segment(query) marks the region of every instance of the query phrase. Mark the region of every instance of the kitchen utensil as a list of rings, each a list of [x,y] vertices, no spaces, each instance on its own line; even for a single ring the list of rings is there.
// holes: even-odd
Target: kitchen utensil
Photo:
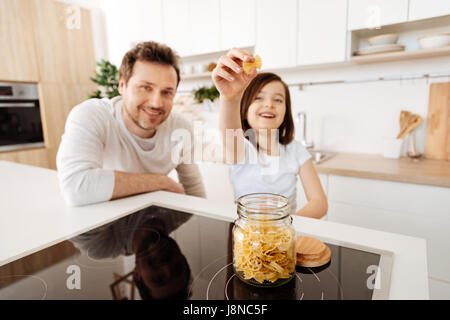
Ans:
[[[419,38],[419,45],[422,49],[437,48],[448,46],[450,45],[450,33],[442,33],[444,34],[440,34],[430,35]]]
[[[402,110],[400,114],[399,122],[400,124],[400,130],[398,136],[397,134],[397,139],[400,135],[405,129],[408,122],[408,120],[409,116],[410,118],[411,112],[404,110]]]
[[[405,46],[397,44],[385,44],[381,45],[371,46],[359,49],[355,54],[358,55],[366,55],[380,53],[392,52],[399,51],[403,51],[405,50]]]
[[[368,42],[373,46],[377,45],[394,44],[397,42],[399,35],[397,34],[382,34],[384,35],[380,35],[368,38]]]
[[[408,152],[408,157],[414,160],[415,161],[420,161],[421,158],[423,154],[417,152],[415,140],[415,132],[413,131],[409,133],[409,140],[411,151],[412,152]]]
[[[450,161],[450,82],[444,83],[432,83],[430,86],[429,102],[428,109],[426,134],[425,147],[425,157],[429,159],[442,160],[446,160]]]
[[[406,121],[401,129],[400,133],[398,134],[397,139],[402,139],[409,133],[419,126],[422,121],[422,117],[419,115],[413,114],[408,116],[406,120],[402,121]]]

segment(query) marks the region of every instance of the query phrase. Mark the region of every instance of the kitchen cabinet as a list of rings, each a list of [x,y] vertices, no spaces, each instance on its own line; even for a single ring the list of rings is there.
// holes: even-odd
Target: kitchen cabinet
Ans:
[[[205,162],[199,164],[199,168],[204,182],[205,188],[207,195],[207,199],[219,202],[234,202],[234,193],[229,172],[229,166],[225,164],[221,163],[209,163]]]
[[[68,22],[69,17],[67,4],[49,0],[35,0],[34,4],[37,9],[33,11],[35,27],[35,39],[39,71],[39,81],[44,82],[72,84],[76,83],[80,84],[90,82],[90,78],[94,73],[96,67],[90,14],[89,10],[80,8],[79,26],[69,27]]]
[[[434,286],[445,292],[450,292],[450,258],[448,254],[450,250],[450,219],[448,215],[450,206],[450,189],[446,188],[386,181],[329,175],[328,182],[328,197],[329,203],[328,220],[341,223],[423,238],[427,240],[428,270],[430,279],[434,280]],[[431,286],[431,291],[435,287]]]
[[[181,56],[192,54],[191,48],[190,37],[189,14],[189,0],[165,0],[163,3],[163,26],[165,43],[177,52]]]
[[[144,0],[137,0],[135,6],[131,7],[129,5],[126,1],[125,3],[128,8],[134,8],[133,14],[133,19],[138,19],[139,24],[132,24],[134,27],[133,32],[134,40],[138,42],[145,41],[151,41],[164,42],[163,31],[162,3],[162,0],[154,0],[150,1]]]
[[[1,0],[0,6],[0,81],[17,81],[38,82],[38,69],[36,55],[36,51],[33,33],[32,13],[34,9],[34,4],[24,0]]]
[[[126,1],[103,1],[102,8],[107,20],[107,26],[106,31],[110,50],[109,55],[109,60],[116,65],[119,66],[125,53],[136,43],[143,41],[151,41],[164,42],[163,27],[162,0],[154,0],[150,1],[142,0],[134,0],[132,5]]]
[[[41,114],[45,143],[45,148],[34,149],[0,153],[0,159],[47,168],[56,169],[56,154],[67,116],[70,110],[77,104],[86,99],[87,95],[95,90],[96,86],[90,79],[95,70],[95,58],[92,33],[90,11],[80,8],[79,17],[70,9],[68,4],[52,0],[7,0],[0,2],[0,19],[1,23],[0,42],[0,80],[7,80],[31,82],[39,82],[39,95]]]
[[[95,83],[75,84],[40,83],[39,90],[42,119],[44,125],[43,127],[49,168],[56,168],[56,156],[62,136],[64,132],[66,119],[72,108],[82,102],[86,99],[87,94],[95,90]]]
[[[51,168],[50,164],[48,160],[48,150],[45,148],[39,148],[33,149],[18,151],[6,152],[0,152],[0,161],[3,160],[19,163],[27,164],[38,167],[45,168]]]
[[[353,30],[369,28],[373,28],[386,25],[404,22],[407,21],[408,15],[408,0],[349,0],[348,5],[348,29]]]
[[[408,20],[416,20],[436,17],[439,16],[450,15],[450,1],[446,0],[409,0],[409,11]]]
[[[248,0],[244,1],[238,0],[221,0],[220,5],[221,39],[221,46],[222,50],[227,50],[234,47],[240,48],[245,47],[253,47],[255,44],[255,0]]]
[[[191,54],[200,54],[219,51],[221,49],[220,44],[220,25],[219,4],[219,0],[190,0],[189,5],[190,33],[191,38],[190,42],[191,50],[192,50]]]
[[[277,0],[261,0],[257,2],[256,15],[256,36],[255,53],[262,57],[262,65],[263,69],[295,67],[297,58],[297,32],[296,28],[297,14],[297,0],[284,0],[282,5]]]
[[[298,59],[297,61],[299,65],[345,61],[346,43],[347,30],[346,26],[347,22],[347,0],[324,0],[320,1],[308,0],[299,0],[298,11]]]
[[[180,56],[192,55],[218,51],[220,50],[220,25],[219,0],[169,0],[163,2],[163,14],[164,36],[165,43],[178,52]]]

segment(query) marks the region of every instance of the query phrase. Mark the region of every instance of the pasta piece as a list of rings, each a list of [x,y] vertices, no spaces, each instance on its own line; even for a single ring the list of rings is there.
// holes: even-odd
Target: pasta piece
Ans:
[[[259,223],[249,223],[235,229],[233,242],[234,258],[234,266],[236,271],[241,273],[244,279],[252,279],[262,284],[265,280],[273,283],[279,279],[290,278],[295,269],[295,235],[291,229],[285,226],[275,226],[269,223],[261,222]]]
[[[262,65],[262,61],[259,55],[255,55],[254,58],[254,62],[250,63],[251,62],[244,62],[243,64],[243,68],[246,74],[250,74],[251,72],[252,67],[254,67],[258,69],[261,69]]]

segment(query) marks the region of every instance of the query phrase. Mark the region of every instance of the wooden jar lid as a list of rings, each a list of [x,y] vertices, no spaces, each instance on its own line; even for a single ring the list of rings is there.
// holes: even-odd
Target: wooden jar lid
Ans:
[[[321,240],[310,237],[302,236],[298,236],[296,239],[296,255],[297,265],[305,267],[318,267],[322,266],[326,264],[330,261],[331,257],[331,250]]]

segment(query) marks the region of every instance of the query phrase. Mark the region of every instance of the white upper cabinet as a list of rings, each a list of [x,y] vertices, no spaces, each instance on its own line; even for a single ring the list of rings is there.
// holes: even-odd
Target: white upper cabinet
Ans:
[[[348,29],[352,30],[369,28],[369,29],[391,24],[399,23],[407,21],[408,15],[408,0],[349,0],[348,5],[349,5],[348,12]]]
[[[450,0],[409,0],[409,20],[416,20],[429,18],[446,15],[450,15]]]
[[[174,49],[182,56],[206,53],[220,50],[220,25],[219,0],[163,0],[163,7],[164,33],[165,42]]]
[[[189,12],[191,44],[192,49],[191,54],[199,54],[218,51],[221,49],[220,44],[220,23],[219,4],[219,0],[189,0]],[[181,24],[177,24],[175,28],[179,30],[186,27]],[[239,8],[234,9],[238,10]]]
[[[262,59],[263,69],[272,68],[276,68],[291,67],[296,65],[296,59],[297,55],[296,51],[297,35],[296,29],[297,9],[297,0],[258,0],[256,11],[256,42],[255,53],[260,55]]]
[[[222,40],[221,49],[226,50],[235,47],[239,48],[246,47],[253,47],[255,44],[255,0],[221,0],[220,3],[221,39]]]
[[[131,7],[136,15],[132,17],[135,21],[139,21],[139,23],[130,23],[133,27],[133,33],[137,41],[151,41],[164,42],[163,31],[162,4],[162,0],[155,0],[151,1],[143,0],[136,0],[135,6]]]
[[[189,0],[163,0],[163,25],[164,37],[165,43],[177,52],[181,56],[192,54],[192,45],[190,40],[189,9]]]
[[[345,61],[347,26],[347,0],[299,0],[298,11],[298,64],[302,65]]]

